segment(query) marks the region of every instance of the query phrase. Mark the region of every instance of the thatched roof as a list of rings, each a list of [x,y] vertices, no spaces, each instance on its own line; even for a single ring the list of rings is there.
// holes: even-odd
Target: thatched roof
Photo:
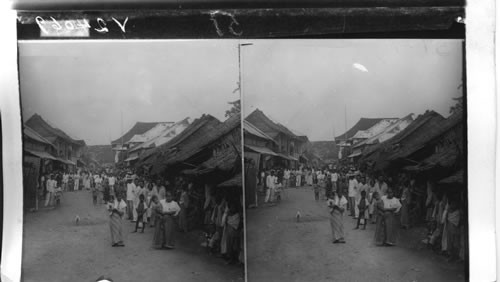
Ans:
[[[205,167],[212,167],[224,170],[228,170],[233,168],[236,162],[241,161],[241,115],[234,115],[213,130],[212,135],[205,139],[201,145],[192,155],[206,149],[212,149],[217,146],[223,146],[224,149],[221,154],[211,157],[201,165]],[[222,138],[234,132],[235,139],[230,142],[232,144],[221,144]]]
[[[277,142],[271,137],[262,131],[250,122],[248,120],[244,120],[243,122],[244,126],[243,128],[245,133],[252,135],[265,140],[271,141],[275,143]]]
[[[275,139],[279,132],[292,138],[299,138],[294,133],[284,126],[280,124],[273,121],[269,118],[260,110],[256,109],[244,119],[248,121],[266,134]]]
[[[432,141],[441,136],[446,132],[461,122],[463,118],[462,114],[458,114],[449,117],[448,119],[444,119],[436,118],[424,124],[418,129],[418,134],[413,134],[411,138],[407,138],[404,146],[399,148],[399,150],[388,157],[388,160],[394,160],[400,158],[404,158],[410,155],[428,145]]]
[[[434,132],[437,128],[439,123],[445,119],[441,115],[433,111],[427,111],[427,112],[417,117],[410,125],[390,139],[376,145],[364,151],[362,159],[379,160],[382,158],[385,160],[393,160],[397,158],[405,157],[419,149],[424,144],[429,141],[429,132]]]
[[[230,179],[223,182],[217,185],[217,187],[242,187],[242,174],[240,173],[238,174],[237,174]]]
[[[422,171],[429,170],[437,166],[442,167],[447,167],[445,168],[451,167],[455,164],[459,157],[459,153],[455,150],[451,149],[447,149],[440,152],[435,153],[423,160],[417,165],[406,167],[405,166],[405,170],[412,171]]]
[[[453,183],[463,184],[464,182],[464,171],[462,170],[460,170],[455,173],[454,174],[443,179],[438,182],[440,184],[455,184]]]
[[[35,113],[33,116],[28,119],[25,124],[32,129],[45,138],[50,141],[50,139],[60,138],[66,141],[66,142],[74,144],[80,146],[85,146],[84,140],[77,140],[72,138],[63,131],[50,125],[39,115]]]
[[[28,126],[25,125],[23,130],[24,136],[24,138],[28,138],[37,142],[49,145],[55,148],[55,146],[48,140],[39,134]]]

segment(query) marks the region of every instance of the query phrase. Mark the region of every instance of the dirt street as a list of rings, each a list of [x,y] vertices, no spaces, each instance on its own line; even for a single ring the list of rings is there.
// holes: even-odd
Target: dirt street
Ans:
[[[412,244],[402,241],[395,247],[378,247],[374,245],[374,224],[370,224],[366,230],[353,230],[356,221],[348,216],[343,217],[347,244],[332,244],[328,210],[324,201],[315,202],[312,188],[288,188],[281,202],[274,206],[263,205],[247,211],[247,250],[248,278],[250,282],[279,281],[377,281],[385,282],[394,281],[465,281],[464,263],[448,263],[444,257],[440,256],[425,248],[415,238]],[[415,232],[415,230],[405,231],[401,230],[399,238],[410,237],[402,232]],[[297,210],[302,214],[300,222],[296,222]]]
[[[94,281],[103,274],[117,282],[126,281],[244,281],[243,266],[226,265],[224,260],[210,256],[201,244],[205,239],[197,232],[191,232],[187,234],[178,234],[176,250],[156,250],[151,248],[153,233],[153,228],[146,228],[145,233],[131,233],[136,225],[128,221],[124,223],[125,242],[126,246],[115,248],[111,247],[107,212],[104,205],[93,207],[90,192],[82,191],[65,193],[61,204],[58,208],[51,210],[41,210],[35,213],[25,213],[24,226],[24,240],[22,273],[23,281]],[[76,225],[74,219],[77,214],[81,219],[80,225]]]

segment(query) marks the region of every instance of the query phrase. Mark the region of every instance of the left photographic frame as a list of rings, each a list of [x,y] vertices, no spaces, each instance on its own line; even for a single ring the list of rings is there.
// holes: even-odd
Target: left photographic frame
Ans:
[[[244,226],[242,180],[239,62],[239,40],[71,40],[67,36],[86,36],[93,23],[71,20],[43,22],[40,17],[25,18],[38,23],[41,32],[57,32],[65,39],[58,39],[54,34],[43,40],[18,40],[18,53],[23,145],[23,243],[21,280],[26,281],[88,280],[141,281],[162,281],[167,278],[174,281],[244,281]],[[126,20],[120,19],[115,27],[122,33]],[[81,23],[79,34],[72,34]],[[62,34],[60,28],[70,32]]]

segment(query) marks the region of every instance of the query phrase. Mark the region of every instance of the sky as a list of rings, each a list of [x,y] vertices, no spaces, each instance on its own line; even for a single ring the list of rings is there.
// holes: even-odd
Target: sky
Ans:
[[[225,111],[232,107],[227,102],[239,99],[239,92],[233,92],[238,86],[238,41],[142,41],[136,40],[116,41],[54,41],[34,42],[24,41],[19,44],[20,87],[22,114],[25,121],[35,113],[39,114],[50,124],[64,131],[73,138],[85,140],[88,145],[98,145],[109,144],[131,128],[136,122],[179,121],[187,117],[194,119],[205,113],[210,114],[222,121],[225,120]]]
[[[243,57],[243,113],[245,117],[257,108],[261,110],[273,120],[282,124],[299,134],[306,134],[311,141],[332,140],[354,125],[361,118],[400,118],[412,113],[418,115],[428,110],[434,110],[445,117],[449,116],[450,107],[455,104],[454,97],[461,96],[462,64],[462,40],[383,39],[357,40],[335,39],[337,40],[312,40],[250,41],[253,45],[244,47]]]
[[[22,109],[24,121],[36,112],[52,125],[64,131],[76,139],[84,139],[88,145],[109,144],[111,140],[117,139],[137,122],[179,121],[187,117],[196,118],[207,112],[223,122],[225,111],[231,107],[227,102],[237,100],[238,64],[238,43],[253,43],[241,48],[241,69],[244,116],[258,108],[271,118],[298,133],[307,135],[311,141],[331,140],[352,126],[361,118],[402,117],[411,113],[422,114],[426,109],[434,110],[446,117],[454,102],[452,98],[460,96],[462,72],[462,49],[461,40],[380,39],[360,40],[335,39],[331,40],[207,40],[185,41],[178,40],[80,41],[24,41],[19,44],[20,85]]]

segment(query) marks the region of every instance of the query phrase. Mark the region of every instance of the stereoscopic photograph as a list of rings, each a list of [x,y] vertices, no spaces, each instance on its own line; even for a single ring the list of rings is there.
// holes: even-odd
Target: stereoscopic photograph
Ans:
[[[248,281],[464,281],[468,279],[468,218],[466,169],[465,90],[464,40],[413,39],[340,39],[336,40],[251,40],[242,50],[244,69],[242,74],[244,150]]]
[[[27,40],[18,42],[20,93],[22,114],[24,203],[22,266],[22,281],[244,281],[244,223],[242,169],[240,46],[236,41],[195,41],[91,40],[87,41],[55,40],[32,41]]]

